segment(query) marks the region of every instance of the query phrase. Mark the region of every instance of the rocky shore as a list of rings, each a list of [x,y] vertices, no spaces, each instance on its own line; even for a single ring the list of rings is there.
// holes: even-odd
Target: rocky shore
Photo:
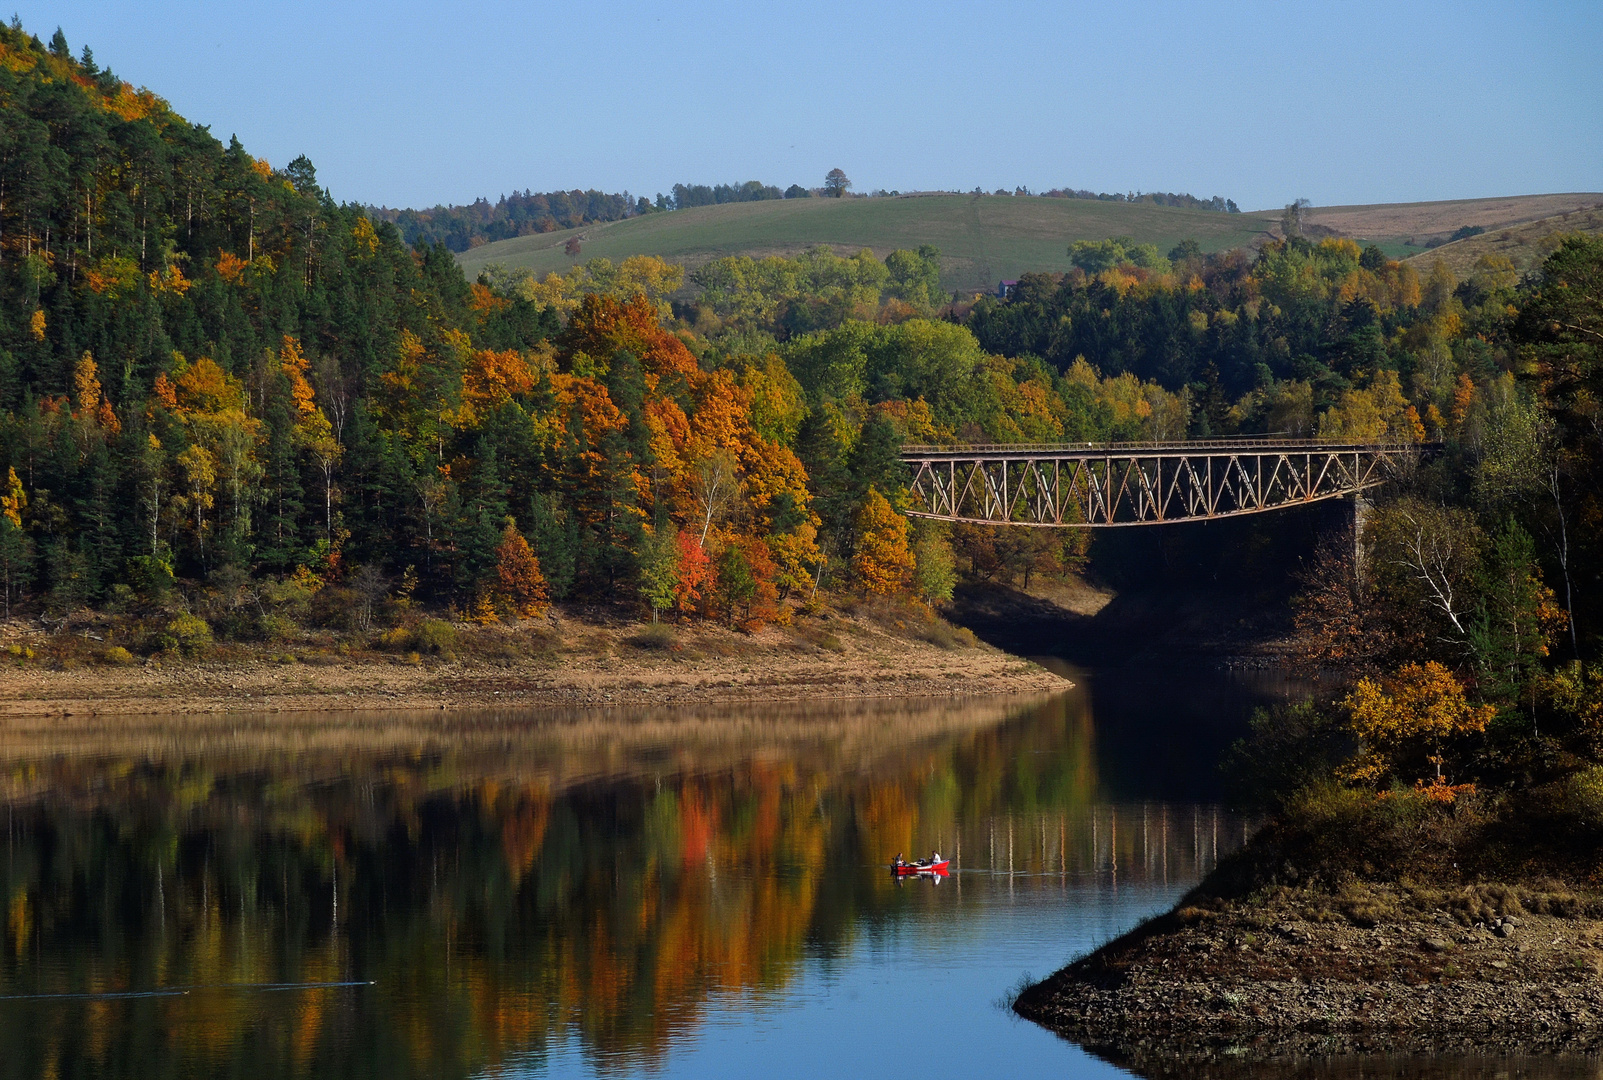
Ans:
[[[1392,1052],[1597,1052],[1603,1049],[1603,930],[1597,902],[1558,888],[1471,884],[1452,891],[1351,883],[1341,890],[1279,887],[1234,900],[1210,897],[1200,888],[1177,907],[1025,990],[1014,1005],[1018,1013],[1143,1076],[1196,1075],[1185,1062]]]

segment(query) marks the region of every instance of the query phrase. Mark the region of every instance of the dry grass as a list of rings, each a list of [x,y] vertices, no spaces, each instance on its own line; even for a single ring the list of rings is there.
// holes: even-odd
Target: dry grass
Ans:
[[[0,663],[9,669],[0,684],[0,715],[248,710],[440,708],[777,700],[842,697],[1052,692],[1066,687],[1064,680],[987,646],[916,605],[865,603],[850,611],[796,616],[792,625],[745,633],[706,623],[646,625],[611,610],[554,612],[551,618],[478,626],[410,615],[401,626],[364,634],[312,629],[297,632],[291,644],[219,641],[193,655],[153,649],[142,619],[93,617],[97,633],[87,634],[69,622],[54,633],[15,621],[0,628]]]
[[[1441,261],[1461,279],[1468,277],[1481,257],[1489,254],[1507,257],[1520,272],[1526,271],[1537,265],[1557,248],[1560,237],[1567,233],[1603,234],[1603,201],[1592,207],[1559,214],[1529,222],[1491,230],[1486,233],[1444,245],[1407,260],[1423,274],[1427,274],[1434,262]]]
[[[1401,240],[1412,238],[1421,246],[1432,237],[1444,237],[1462,226],[1478,226],[1491,231],[1603,203],[1603,192],[1517,196],[1436,202],[1314,207],[1308,211],[1308,221],[1352,237],[1373,240]]]

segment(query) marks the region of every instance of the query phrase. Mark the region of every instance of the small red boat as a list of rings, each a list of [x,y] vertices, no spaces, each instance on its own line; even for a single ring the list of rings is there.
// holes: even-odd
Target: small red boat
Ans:
[[[896,876],[921,875],[930,875],[949,876],[950,859],[943,859],[937,862],[922,861],[909,863],[891,864],[891,869]]]

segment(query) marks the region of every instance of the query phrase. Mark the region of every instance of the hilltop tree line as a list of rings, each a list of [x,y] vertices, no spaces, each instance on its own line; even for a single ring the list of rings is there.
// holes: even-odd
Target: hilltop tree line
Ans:
[[[1122,193],[1094,192],[1084,189],[1055,188],[1038,194],[1044,197],[1078,199],[1155,205],[1229,213],[1241,213],[1235,201],[1217,195],[1207,199],[1198,198],[1188,193],[1150,192],[1132,192]],[[1025,189],[1019,188],[1014,194],[1031,194]]]
[[[784,189],[755,179],[733,184],[674,184],[668,193],[657,193],[654,200],[625,193],[606,193],[591,189],[537,193],[527,190],[502,196],[494,203],[483,197],[467,205],[441,205],[426,209],[367,208],[370,218],[395,224],[404,243],[415,248],[441,244],[458,253],[490,242],[614,221],[646,214],[734,203],[829,196],[843,197],[852,184],[843,170],[832,169],[817,188],[793,184]],[[1101,193],[1072,189],[1052,189],[1041,196],[1138,203],[1235,213],[1240,211],[1234,201],[1216,197],[1207,200],[1176,193]],[[1022,186],[1010,194],[1030,195]]]
[[[594,190],[538,193],[527,191],[501,196],[494,204],[483,197],[466,206],[444,205],[426,209],[366,208],[373,220],[394,223],[404,243],[415,248],[442,244],[453,252],[462,252],[489,242],[615,221],[652,213],[723,204],[813,196],[813,190],[793,184],[786,190],[754,180],[736,184],[675,184],[667,195],[659,192],[653,200],[626,192],[611,194]]]

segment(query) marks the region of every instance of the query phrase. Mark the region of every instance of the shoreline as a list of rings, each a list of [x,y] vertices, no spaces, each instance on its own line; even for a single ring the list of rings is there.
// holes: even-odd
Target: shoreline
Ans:
[[[1150,1077],[1191,1075],[1204,1063],[1375,1053],[1603,1053],[1603,921],[1599,902],[1542,879],[1526,884],[1444,882],[1433,887],[1348,881],[1339,888],[1264,884],[1249,890],[1228,880],[1251,858],[1251,846],[1170,909],[1020,992],[1013,1010],[1114,1064]]]
[[[279,649],[232,646],[215,658],[129,665],[21,663],[0,656],[0,719],[52,716],[249,712],[396,711],[639,705],[675,705],[1055,693],[1071,688],[1072,682],[1029,661],[959,634],[937,635],[934,642],[863,616],[843,615],[828,620],[828,631],[769,628],[752,635],[701,625],[675,630],[672,647],[643,642],[641,624],[568,618],[531,626],[477,629],[460,658],[406,657],[371,652],[292,655]]]

